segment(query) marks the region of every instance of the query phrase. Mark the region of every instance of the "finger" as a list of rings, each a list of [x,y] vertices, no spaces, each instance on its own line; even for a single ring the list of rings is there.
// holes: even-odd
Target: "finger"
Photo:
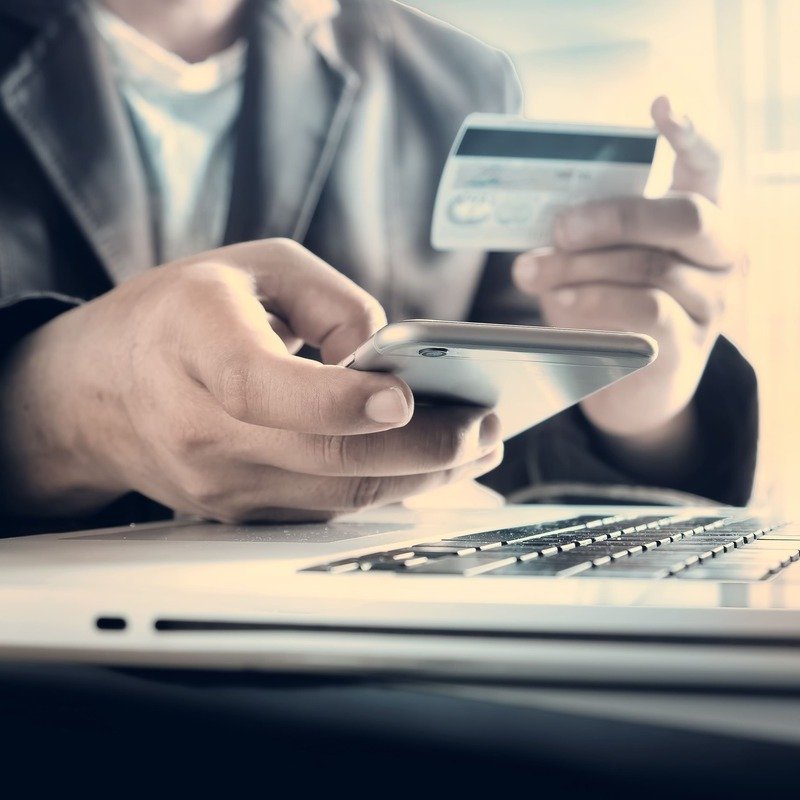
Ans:
[[[385,314],[377,300],[332,267],[292,240],[274,239],[237,244],[196,257],[195,261],[211,260],[237,267],[251,276],[257,293],[269,310],[281,317],[295,335],[320,350],[323,361],[332,364],[340,362],[387,322]]]
[[[417,407],[411,422],[402,429],[357,436],[326,436],[294,433],[285,431],[259,431],[233,423],[227,437],[229,456],[256,464],[272,464],[286,470],[319,475],[366,476],[390,476],[432,472],[463,465],[479,459],[496,448],[502,437],[499,420],[495,414],[485,410],[451,406],[438,407]]]
[[[564,211],[556,221],[554,229],[555,241],[559,248],[573,252],[625,245],[638,245],[677,253],[690,262],[710,268],[730,269],[740,257],[740,248],[735,244],[737,239],[726,218],[715,205],[700,195],[676,195],[653,199],[629,196],[589,202]]]
[[[336,366],[329,366],[289,355],[280,338],[269,326],[266,311],[253,293],[249,278],[239,270],[212,264],[196,264],[182,280],[181,301],[187,305],[185,312],[177,314],[181,325],[181,358],[188,374],[206,388],[228,414],[239,420],[261,426],[324,434],[353,434],[371,432],[407,424],[413,410],[413,396],[404,382],[390,375],[355,371]]]
[[[513,271],[515,283],[525,294],[540,295],[564,288],[599,283],[613,285],[660,288],[671,295],[696,322],[706,324],[721,313],[727,276],[724,271],[700,269],[680,261],[665,251],[646,248],[616,248],[612,249],[573,253],[556,250],[548,253],[526,253],[515,261]]]
[[[660,342],[663,338],[671,335],[676,320],[683,324],[689,321],[686,314],[672,297],[660,289],[613,286],[601,284],[591,284],[561,289],[541,296],[542,314],[551,326],[616,331],[635,331],[651,335]]]
[[[274,314],[267,312],[266,316],[268,323],[272,329],[281,339],[285,348],[291,354],[295,354],[303,347],[304,343],[299,337],[295,336],[286,323],[281,318]]]
[[[280,471],[270,468],[251,470],[237,479],[238,491],[231,492],[226,500],[202,511],[213,518],[230,521],[286,519],[282,512],[286,509],[294,510],[290,517],[296,519],[298,509],[318,517],[320,511],[326,516],[397,502],[409,497],[456,481],[479,477],[494,468],[502,461],[503,449],[502,444],[480,459],[465,465],[429,473],[383,477],[370,476],[352,477],[321,477]],[[280,508],[275,508],[275,499],[280,496]]]
[[[718,197],[722,166],[722,162],[719,152],[710,142],[698,134],[688,117],[679,118],[675,115],[668,98],[661,95],[654,101],[651,108],[651,115],[658,129],[674,150],[676,157],[673,173],[672,190],[700,193],[715,203]]]

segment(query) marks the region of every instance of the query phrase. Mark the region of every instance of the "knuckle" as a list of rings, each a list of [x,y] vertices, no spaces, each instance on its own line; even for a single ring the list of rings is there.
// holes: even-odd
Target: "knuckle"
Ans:
[[[254,376],[254,372],[247,360],[238,356],[233,356],[225,359],[219,368],[216,380],[215,395],[219,397],[227,413],[240,420],[248,420],[254,417],[266,418],[265,412],[268,402],[258,382]]]
[[[292,239],[285,237],[279,237],[269,240],[269,245],[273,252],[278,259],[290,262],[295,262],[302,258],[304,254],[308,252],[300,243]]]
[[[347,474],[351,465],[351,459],[349,449],[350,442],[347,437],[335,435],[321,435],[315,439],[317,443],[317,451],[314,455],[327,469],[335,474]]]
[[[183,461],[193,461],[204,454],[216,444],[217,438],[213,431],[202,424],[188,420],[183,420],[173,425],[170,434],[172,451]]]
[[[192,315],[197,313],[198,309],[210,308],[209,303],[230,296],[244,284],[252,289],[252,279],[236,268],[219,262],[201,262],[182,266],[176,274],[173,294],[168,302],[181,304],[181,314]],[[170,314],[175,315],[177,310],[170,306]]]
[[[623,240],[632,237],[639,229],[641,216],[639,199],[632,197],[624,197],[616,199],[617,201],[609,205],[610,213],[610,225],[614,235]]]
[[[466,446],[467,431],[466,425],[454,421],[436,425],[428,438],[428,447],[437,464],[448,465],[458,462]]]
[[[344,498],[344,508],[360,509],[369,507],[378,504],[385,491],[387,484],[391,481],[387,479],[374,476],[364,476],[353,479],[347,483]]]
[[[647,249],[640,252],[640,267],[642,271],[645,282],[650,283],[658,283],[662,281],[673,259],[666,253],[662,251],[653,249]]]
[[[183,493],[193,504],[216,517],[218,513],[221,513],[228,494],[215,479],[208,475],[206,470],[192,469],[187,471],[181,476],[180,483]]]
[[[183,266],[179,273],[179,279],[187,291],[207,292],[220,286],[229,284],[236,271],[233,267],[216,261],[203,261]]]
[[[677,207],[679,214],[680,227],[684,234],[690,236],[696,236],[702,233],[706,227],[707,206],[708,202],[704,197],[696,193],[686,193],[677,199]]]
[[[304,248],[295,240],[288,237],[277,237],[270,240],[271,244],[276,248],[285,250],[287,252],[295,253]]]
[[[325,385],[317,388],[315,392],[304,395],[303,401],[305,418],[319,429],[337,419],[341,409],[342,399],[337,393],[336,388],[330,385]],[[348,444],[343,444],[342,448],[347,448]],[[343,452],[341,456],[346,457],[347,453]]]

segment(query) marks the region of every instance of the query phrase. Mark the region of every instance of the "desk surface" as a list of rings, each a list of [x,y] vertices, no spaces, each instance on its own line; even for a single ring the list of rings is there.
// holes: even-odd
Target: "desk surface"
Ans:
[[[800,747],[800,696],[688,693],[677,691],[651,692],[644,691],[628,692],[600,689],[520,688],[465,685],[439,685],[418,687],[437,693],[523,708],[534,708],[601,719],[616,720],[740,738],[744,740],[778,743]]]
[[[301,777],[305,789],[357,784],[384,788],[401,784],[459,788],[497,787],[497,780],[524,780],[542,796],[591,791],[593,797],[620,796],[646,785],[648,798],[691,786],[713,790],[754,790],[794,780],[800,755],[800,696],[758,697],[537,689],[343,681],[337,678],[306,680],[291,676],[138,670],[122,671],[91,667],[0,664],[0,729],[7,766],[34,743],[37,752],[63,753],[73,746],[80,757],[129,758],[131,752],[169,753],[172,764],[183,764],[182,755],[188,752],[193,762],[216,767],[237,764],[237,775],[250,768],[272,776]]]

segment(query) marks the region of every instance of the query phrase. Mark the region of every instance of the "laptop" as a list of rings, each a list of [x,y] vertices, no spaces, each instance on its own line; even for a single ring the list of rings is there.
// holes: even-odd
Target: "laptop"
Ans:
[[[752,510],[723,507],[513,505],[466,511],[387,507],[313,525],[230,525],[181,520],[92,531],[38,535],[0,540],[0,658],[70,661],[111,665],[246,669],[548,684],[774,688],[800,685],[800,526]]]

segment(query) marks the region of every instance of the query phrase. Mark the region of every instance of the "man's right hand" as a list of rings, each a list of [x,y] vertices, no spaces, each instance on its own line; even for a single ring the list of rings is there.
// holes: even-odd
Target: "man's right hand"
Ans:
[[[414,409],[410,388],[392,375],[358,372],[334,365],[386,322],[378,301],[299,245],[288,240],[266,240],[227,247],[149,271],[89,303],[61,315],[21,341],[0,373],[0,452],[3,461],[0,506],[7,513],[37,516],[87,514],[134,490],[181,512],[224,521],[318,519],[372,505],[387,503],[459,479],[476,477],[497,465],[503,456],[499,422],[490,411],[463,409]],[[284,341],[294,338],[320,348],[324,364],[291,355]]]

